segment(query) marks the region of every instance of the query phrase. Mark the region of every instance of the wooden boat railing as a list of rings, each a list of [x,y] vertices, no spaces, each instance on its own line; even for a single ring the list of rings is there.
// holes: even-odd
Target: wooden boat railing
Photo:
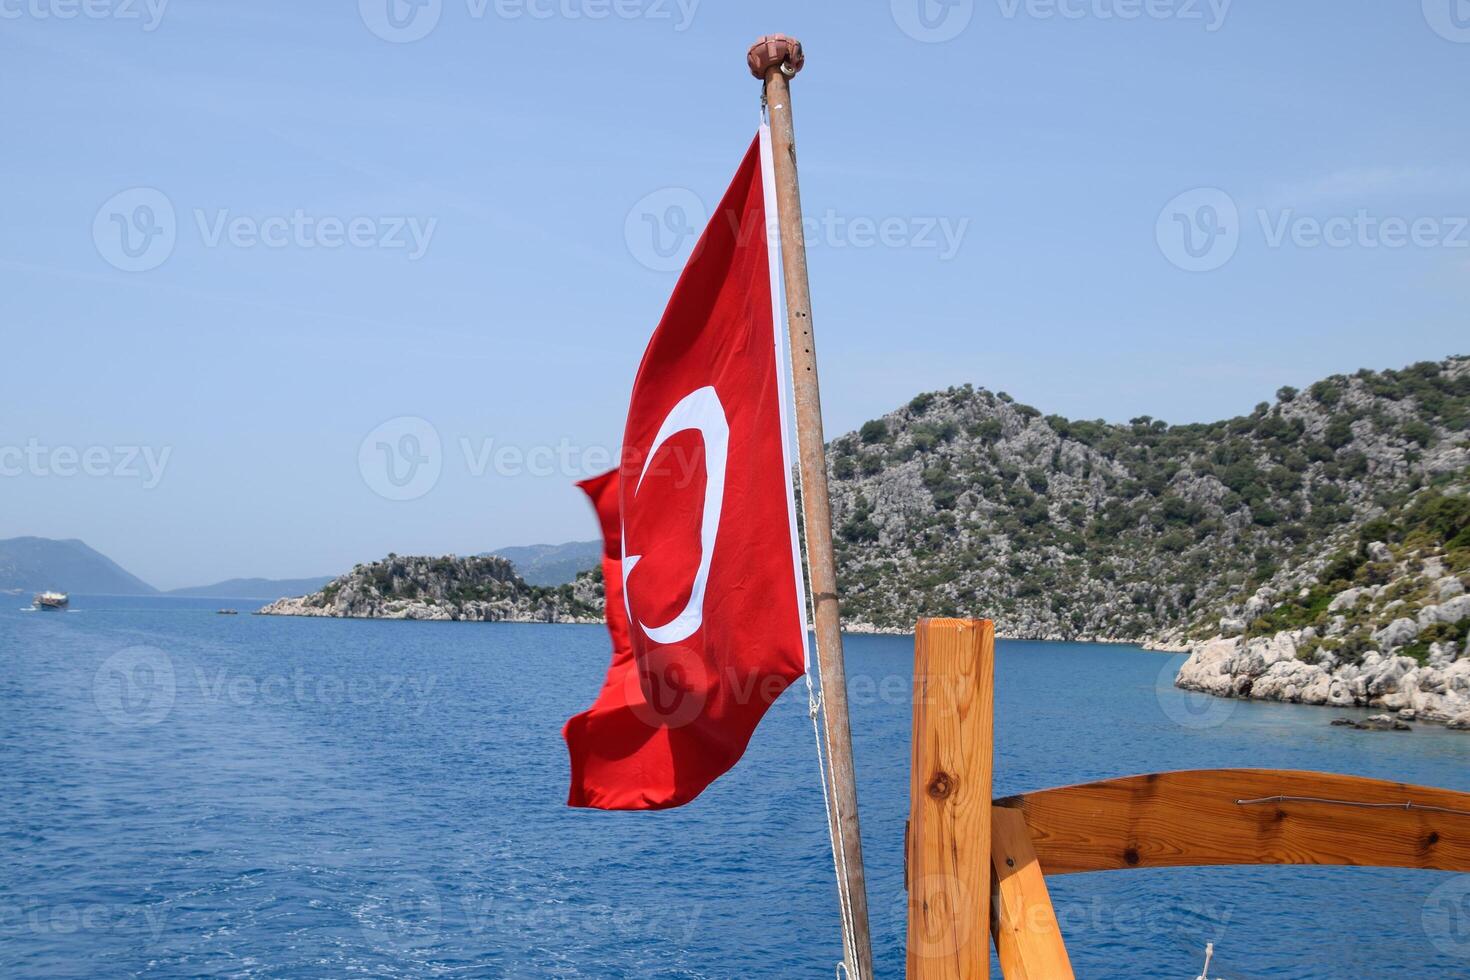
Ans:
[[[1044,879],[1049,875],[1183,866],[1296,865],[1391,867],[1470,873],[1470,793],[1338,774],[1266,769],[1195,770],[1126,776],[991,800],[993,753],[993,626],[986,620],[923,620],[916,634],[914,731],[910,819],[906,844],[905,883],[909,892],[908,975],[913,978],[985,977],[991,936],[1006,980],[1073,977],[1070,962]]]

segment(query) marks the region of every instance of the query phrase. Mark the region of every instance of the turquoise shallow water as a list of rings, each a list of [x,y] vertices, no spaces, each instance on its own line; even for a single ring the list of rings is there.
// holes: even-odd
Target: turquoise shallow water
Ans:
[[[559,726],[594,697],[606,658],[605,634],[597,627],[335,621],[213,616],[218,600],[75,598],[72,613],[22,612],[23,597],[1,596],[0,613],[0,977],[182,976],[258,977],[427,976],[830,977],[840,947],[830,862],[804,701],[793,692],[775,705],[742,764],[689,807],[657,814],[605,814],[564,808],[566,764]],[[1215,977],[1470,976],[1470,876],[1382,870],[1270,868],[1154,871],[1061,877],[1050,882],[1079,977],[1195,977],[1207,940],[1217,944]],[[1002,642],[997,667],[997,794],[1148,770],[1240,765],[1333,770],[1470,790],[1470,736],[1426,728],[1402,735],[1342,731],[1324,709],[1201,700],[1169,686],[1174,659],[1125,647]],[[851,636],[847,653],[879,974],[902,976],[902,839],[907,793],[911,640]]]

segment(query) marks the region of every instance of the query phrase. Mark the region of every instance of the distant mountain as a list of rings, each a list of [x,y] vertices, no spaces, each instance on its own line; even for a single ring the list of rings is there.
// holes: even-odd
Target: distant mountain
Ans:
[[[172,596],[237,598],[273,600],[282,598],[303,596],[318,591],[333,579],[329,576],[279,580],[259,578],[236,578],[210,585],[170,590],[167,594]]]
[[[155,595],[158,591],[78,539],[59,540],[36,537],[19,537],[0,541],[0,589],[42,590],[53,589],[68,592],[113,595]]]
[[[554,545],[545,544],[504,548],[486,553],[480,557],[491,555],[507,559],[513,564],[517,573],[527,584],[539,586],[556,586],[573,582],[579,573],[598,567],[602,552],[602,541],[578,541]]]

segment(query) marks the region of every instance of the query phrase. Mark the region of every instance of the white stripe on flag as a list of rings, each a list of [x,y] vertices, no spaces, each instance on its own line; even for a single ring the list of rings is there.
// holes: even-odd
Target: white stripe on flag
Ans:
[[[791,404],[793,389],[789,374],[791,364],[783,279],[781,271],[781,249],[770,128],[763,120],[759,132],[761,169],[765,215],[765,234],[767,239],[777,377],[782,441],[783,471],[786,488],[793,566],[797,595],[805,670],[811,674],[811,656],[807,617],[807,591],[797,524],[793,483],[792,423],[793,411]]]

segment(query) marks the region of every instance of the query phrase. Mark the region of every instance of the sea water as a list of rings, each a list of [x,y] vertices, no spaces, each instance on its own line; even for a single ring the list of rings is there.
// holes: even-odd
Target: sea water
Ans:
[[[606,813],[565,808],[567,765],[560,725],[596,696],[609,649],[601,627],[291,619],[213,614],[220,600],[73,596],[71,612],[27,612],[23,597],[4,596],[0,630],[0,977],[270,977],[419,976],[830,977],[841,950],[833,875],[804,692],[795,688],[774,705],[740,764],[688,807],[657,813]],[[1212,941],[1215,977],[1470,976],[1470,876],[1403,870],[1269,867],[1130,871],[1048,879],[1078,976],[1194,978]],[[1420,724],[1413,733],[1367,733],[1328,726],[1341,711],[1206,699],[1170,685],[1180,659],[1121,646],[1002,641],[996,670],[996,795],[1139,772],[1229,766],[1317,769],[1470,790],[1470,736]],[[880,977],[902,976],[905,923],[902,858],[908,792],[911,638],[851,636],[846,645],[875,956]]]

